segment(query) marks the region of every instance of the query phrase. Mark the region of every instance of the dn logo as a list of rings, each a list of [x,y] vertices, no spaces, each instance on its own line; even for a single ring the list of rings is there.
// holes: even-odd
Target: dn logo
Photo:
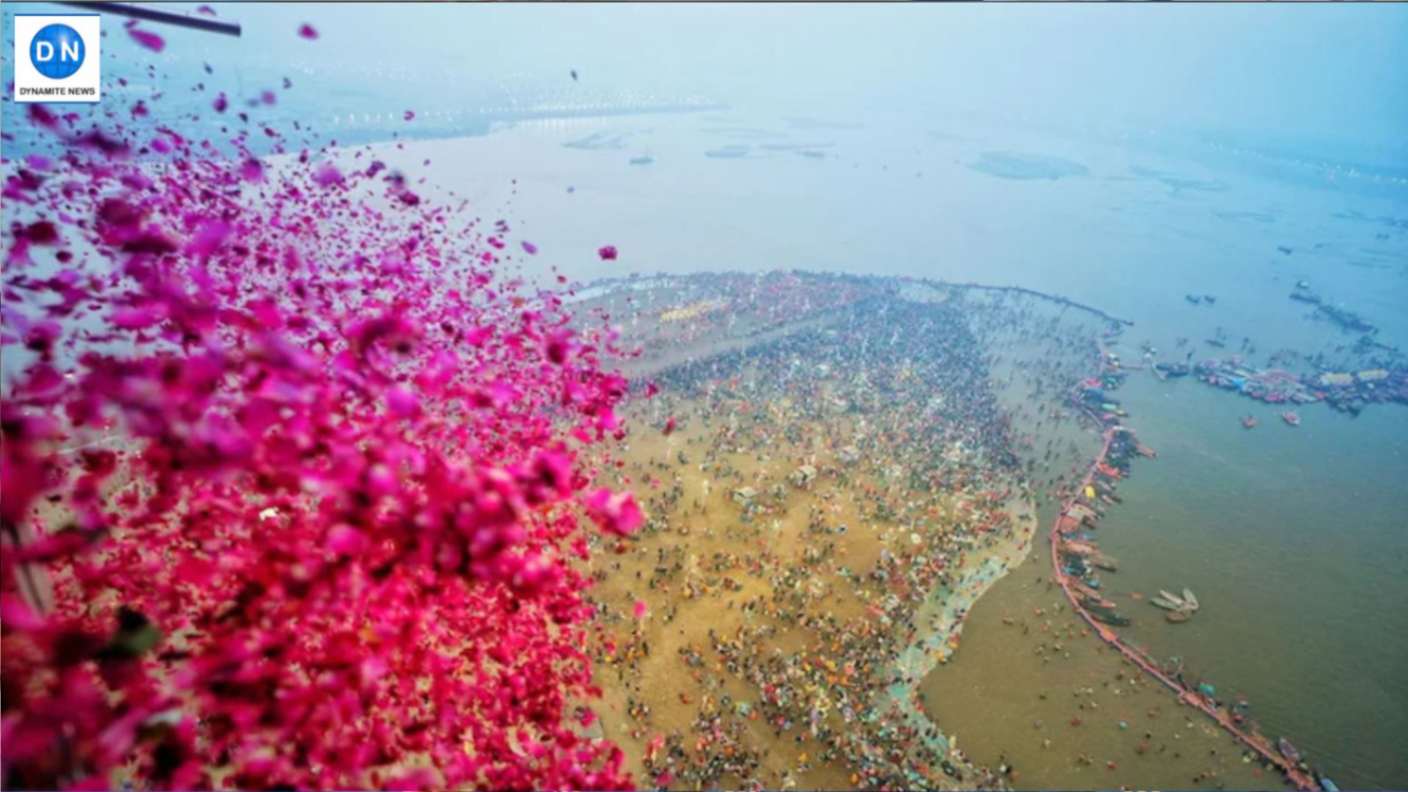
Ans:
[[[78,32],[66,24],[48,24],[36,33],[30,44],[30,61],[41,75],[53,79],[63,79],[69,77],[78,71],[82,65],[85,57],[84,43]]]

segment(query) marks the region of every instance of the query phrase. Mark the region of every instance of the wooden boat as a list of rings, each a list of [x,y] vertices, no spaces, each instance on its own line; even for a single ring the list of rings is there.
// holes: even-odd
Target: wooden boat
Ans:
[[[1174,604],[1177,608],[1181,609],[1187,607],[1187,603],[1179,596],[1172,593],[1166,590],[1159,590],[1159,594],[1167,601]]]
[[[1066,512],[1067,517],[1072,517],[1083,522],[1094,522],[1098,516],[1094,510],[1082,504],[1072,504]]]
[[[1122,616],[1112,610],[1101,608],[1091,608],[1089,611],[1091,617],[1105,624],[1113,626],[1128,626],[1132,621],[1127,617]]]
[[[1294,411],[1286,411],[1280,414],[1284,422],[1289,425],[1295,427],[1299,426],[1301,422],[1300,416]]]
[[[1084,598],[1101,599],[1101,594],[1077,578],[1073,578],[1070,582],[1071,588]]]
[[[1249,430],[1255,428],[1258,424],[1258,420],[1253,416],[1249,415],[1241,419],[1241,423],[1244,428]]]
[[[1298,763],[1301,759],[1301,755],[1297,748],[1284,737],[1280,737],[1277,742],[1277,749],[1286,759],[1294,763]]]
[[[1156,596],[1149,599],[1150,603],[1165,610],[1174,611],[1183,610],[1181,605],[1167,600],[1161,596]]]
[[[1190,612],[1196,612],[1200,606],[1198,601],[1191,590],[1185,587],[1182,591],[1183,599]]]
[[[1118,570],[1118,564],[1117,560],[1096,551],[1089,560],[1092,565],[1103,570],[1114,572]]]
[[[1191,620],[1191,613],[1183,610],[1169,610],[1165,616],[1167,622],[1174,623],[1183,623]]]
[[[1116,604],[1105,598],[1098,596],[1093,596],[1081,595],[1081,602],[1088,608],[1099,608],[1108,610],[1112,610],[1117,607]]]
[[[1088,556],[1096,553],[1095,548],[1083,542],[1072,540],[1067,540],[1059,545],[1059,549],[1063,552],[1079,556]]]

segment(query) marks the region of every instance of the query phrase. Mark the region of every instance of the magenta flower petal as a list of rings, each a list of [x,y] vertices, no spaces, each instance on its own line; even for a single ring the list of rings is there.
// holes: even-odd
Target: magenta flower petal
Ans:
[[[160,35],[134,27],[129,27],[127,31],[130,37],[141,46],[158,53],[164,50],[165,45],[165,41]]]

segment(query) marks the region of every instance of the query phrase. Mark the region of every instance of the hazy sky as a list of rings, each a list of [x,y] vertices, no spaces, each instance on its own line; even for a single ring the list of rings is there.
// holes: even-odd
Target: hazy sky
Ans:
[[[834,106],[839,110],[875,105],[930,103],[937,107],[987,107],[1042,116],[1122,119],[1381,142],[1408,140],[1408,6],[1400,4],[1199,4],[835,5],[620,5],[404,6],[334,5],[229,9],[230,16],[248,16],[253,36],[287,34],[286,20],[302,16],[321,24],[325,49],[342,45],[357,57],[463,63],[469,80],[502,67],[552,78],[576,67],[586,80],[715,93],[734,104]]]
[[[1065,124],[1110,123],[1234,131],[1284,140],[1325,140],[1393,146],[1402,153],[1408,139],[1408,4],[1339,4],[793,4],[319,4],[216,4],[221,16],[242,22],[246,32],[241,42],[220,42],[210,57],[276,65],[301,60],[417,70],[450,68],[465,81],[493,81],[511,72],[540,80],[564,80],[568,69],[578,69],[585,84],[616,90],[637,88],[682,94],[703,92],[731,104],[830,117],[877,108],[917,108],[938,113],[978,110],[995,115],[1021,115]],[[199,53],[212,43],[209,36],[176,32],[169,52]],[[313,43],[297,39],[294,30],[303,20],[317,25],[323,36]],[[28,3],[6,3],[6,11],[27,10]]]

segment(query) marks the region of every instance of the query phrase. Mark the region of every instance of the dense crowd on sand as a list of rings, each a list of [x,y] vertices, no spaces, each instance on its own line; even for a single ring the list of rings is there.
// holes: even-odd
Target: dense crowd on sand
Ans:
[[[892,690],[913,691],[920,681],[898,661],[905,651],[933,646],[941,618],[922,605],[953,595],[963,571],[1000,552],[1024,553],[1031,534],[1018,530],[1013,508],[1034,498],[1025,481],[1039,460],[1030,436],[1024,453],[993,388],[992,355],[973,334],[972,307],[959,301],[920,303],[873,286],[798,330],[666,368],[653,376],[653,397],[637,403],[630,446],[616,463],[622,483],[635,488],[649,515],[640,535],[595,562],[596,604],[605,628],[596,651],[599,679],[605,690],[604,733],[624,744],[648,784],[676,787],[1002,786],[1008,771],[977,768],[928,721],[909,716],[918,707]],[[1028,372],[1023,385],[1055,395],[1073,374],[1067,366]],[[720,310],[695,312],[697,321],[726,322]],[[988,320],[1016,324],[1015,313],[991,311]],[[712,304],[693,294],[687,304]]]

